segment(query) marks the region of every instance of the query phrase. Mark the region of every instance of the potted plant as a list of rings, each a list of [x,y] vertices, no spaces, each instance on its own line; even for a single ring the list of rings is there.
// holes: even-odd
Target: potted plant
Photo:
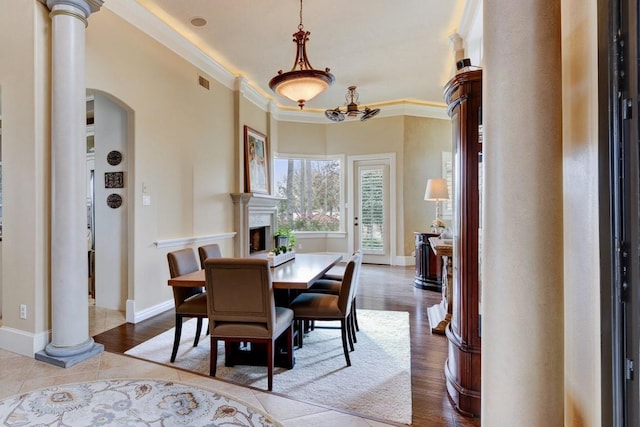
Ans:
[[[274,247],[268,255],[271,267],[274,267],[295,258],[295,246],[296,240],[295,236],[291,230],[287,228],[279,228],[274,234]]]
[[[280,252],[284,252],[293,251],[295,248],[296,238],[291,229],[287,228],[280,228],[273,234],[274,240],[274,247],[280,250]]]

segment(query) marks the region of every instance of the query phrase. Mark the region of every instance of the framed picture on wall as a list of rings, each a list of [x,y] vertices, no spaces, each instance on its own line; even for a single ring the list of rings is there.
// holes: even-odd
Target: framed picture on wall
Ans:
[[[269,189],[269,175],[268,171],[269,159],[268,145],[266,135],[263,134],[245,125],[244,128],[244,141],[245,145],[244,149],[245,165],[245,192],[250,193],[257,193],[270,194]]]

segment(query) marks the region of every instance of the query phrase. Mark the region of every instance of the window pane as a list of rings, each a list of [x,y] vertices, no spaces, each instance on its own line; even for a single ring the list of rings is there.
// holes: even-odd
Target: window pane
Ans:
[[[287,228],[298,231],[340,231],[341,169],[340,160],[320,160],[310,159],[276,158],[274,162],[276,195],[285,198],[278,206],[278,227]]]
[[[384,252],[384,204],[384,178],[382,169],[363,169],[360,173],[361,211],[361,225],[360,229],[361,237],[361,246],[363,250],[371,252]]]

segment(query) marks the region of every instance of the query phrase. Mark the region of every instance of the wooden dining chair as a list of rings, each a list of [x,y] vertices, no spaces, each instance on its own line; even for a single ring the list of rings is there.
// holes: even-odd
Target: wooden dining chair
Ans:
[[[198,247],[198,251],[200,262],[201,268],[204,269],[204,263],[207,258],[218,258],[222,257],[221,251],[218,244],[214,243],[212,244],[205,245]]]
[[[210,362],[210,375],[215,377],[217,364],[217,348],[219,340],[225,341],[225,344],[245,342],[265,344],[267,348],[268,390],[272,391],[275,344],[275,339],[286,333],[288,360],[288,366],[293,366],[293,325],[294,313],[290,308],[276,307],[268,260],[256,258],[208,258],[205,262],[205,275],[206,291],[209,296],[208,303],[208,311],[211,343]],[[225,345],[226,351],[232,346]],[[229,360],[230,355],[226,353],[225,357]]]
[[[326,293],[305,292],[300,294],[294,298],[289,307],[294,311],[294,318],[297,323],[298,337],[298,342],[301,348],[303,344],[303,329],[302,325],[304,321],[340,321],[340,325],[344,354],[347,366],[351,366],[349,352],[354,350],[352,336],[353,338],[351,315],[354,288],[353,283],[355,266],[356,262],[353,257],[347,262],[338,295]]]
[[[170,361],[173,363],[175,361],[180,342],[183,320],[185,318],[197,318],[196,333],[193,346],[195,347],[198,345],[202,327],[202,320],[207,317],[207,297],[203,287],[184,287],[172,286],[175,309],[175,327],[174,342]],[[167,253],[170,276],[172,278],[200,270],[200,266],[195,252],[191,247],[180,250]]]
[[[357,250],[351,257],[355,262],[354,274],[352,281],[353,292],[352,307],[352,314],[350,319],[352,323],[352,327],[351,329],[353,342],[357,342],[357,338],[355,332],[360,330],[357,320],[357,293],[360,281],[359,278],[363,255],[361,251]],[[340,273],[334,273],[326,274],[312,284],[312,285],[307,292],[324,293],[338,295],[340,292],[341,284],[344,277],[344,270]]]

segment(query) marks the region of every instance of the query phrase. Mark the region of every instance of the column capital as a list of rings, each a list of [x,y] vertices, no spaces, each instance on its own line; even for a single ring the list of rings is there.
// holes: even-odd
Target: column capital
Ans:
[[[64,5],[73,7],[83,12],[85,18],[88,18],[90,14],[99,11],[104,2],[103,0],[46,0],[46,4],[49,9],[53,11],[54,7]]]

